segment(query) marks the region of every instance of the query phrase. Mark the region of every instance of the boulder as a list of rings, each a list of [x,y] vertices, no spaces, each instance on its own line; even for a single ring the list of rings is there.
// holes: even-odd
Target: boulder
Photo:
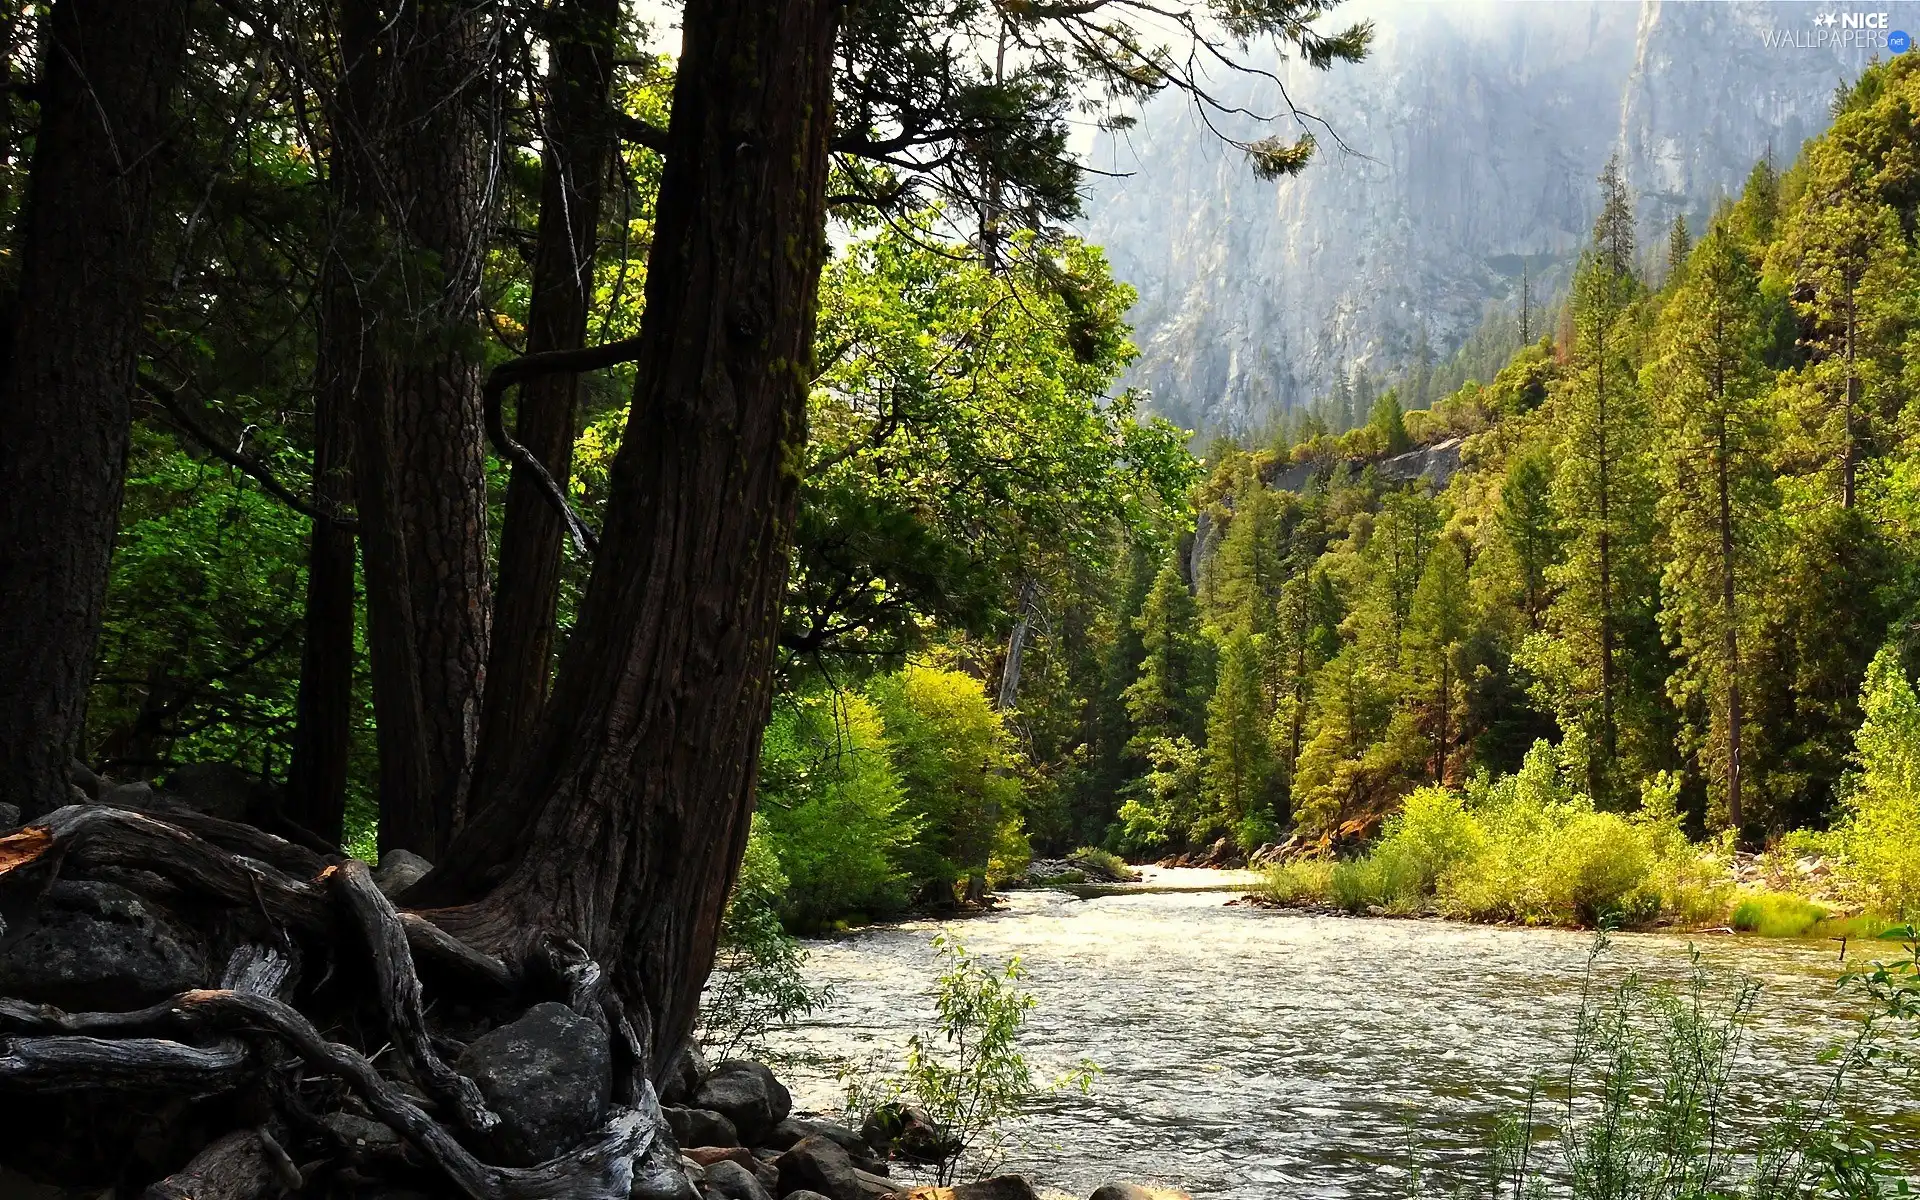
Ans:
[[[69,765],[68,772],[70,784],[80,789],[89,800],[97,800],[103,787],[103,780],[83,762],[74,758]]]
[[[718,1063],[694,1091],[692,1106],[720,1113],[732,1121],[744,1143],[755,1144],[788,1117],[793,1106],[790,1093],[764,1064],[743,1060],[729,1060]]]
[[[1128,1183],[1106,1184],[1095,1190],[1089,1200],[1165,1200],[1167,1193],[1159,1193],[1139,1185]]]
[[[16,805],[5,803],[0,803],[0,834],[18,828],[21,824],[21,809]]]
[[[253,808],[263,789],[260,779],[232,763],[190,763],[174,768],[161,782],[161,791],[187,807],[204,814],[230,821],[244,822],[250,820]]]
[[[706,1166],[705,1190],[708,1195],[722,1197],[726,1200],[773,1200],[753,1172],[733,1161],[721,1160]]]
[[[675,1106],[663,1106],[663,1112],[678,1144],[682,1146],[722,1147],[741,1145],[741,1139],[734,1124],[722,1114],[704,1109]]]
[[[129,808],[144,808],[150,806],[153,798],[151,786],[144,782],[133,782],[114,786],[103,786],[99,798],[100,803],[116,807]]]
[[[806,1189],[799,1189],[785,1194],[781,1200],[831,1200],[825,1196],[818,1192]]]
[[[831,1200],[867,1200],[869,1193],[861,1184],[846,1150],[824,1137],[812,1136],[804,1139],[782,1154],[776,1162],[780,1191],[790,1200],[792,1191],[807,1189],[821,1193]]]
[[[0,943],[0,993],[75,1011],[130,1011],[209,983],[208,969],[198,947],[149,903],[127,888],[104,882],[63,880],[52,885],[36,918],[20,925],[13,936]]]
[[[433,864],[417,854],[401,849],[392,849],[381,855],[379,863],[371,873],[371,877],[377,888],[389,898],[396,896],[431,871]]]
[[[759,1144],[778,1150],[786,1150],[807,1136],[821,1136],[839,1145],[855,1158],[875,1158],[873,1149],[861,1134],[843,1125],[814,1118],[788,1117],[762,1138]]]
[[[456,1069],[472,1078],[501,1120],[495,1148],[505,1165],[532,1165],[558,1155],[587,1137],[605,1121],[611,1100],[611,1052],[605,1031],[561,1003],[547,1002],[533,1007],[518,1019],[493,1030],[471,1043],[459,1058]]]
[[[753,1168],[755,1161],[753,1154],[743,1147],[704,1146],[704,1147],[685,1148],[681,1151],[683,1158],[705,1167],[721,1161],[730,1161],[749,1169]]]
[[[920,1162],[940,1162],[952,1156],[958,1149],[952,1138],[943,1134],[927,1112],[917,1107],[886,1103],[876,1108],[863,1124],[862,1133],[865,1140],[877,1153]]]
[[[659,1095],[660,1103],[674,1105],[688,1105],[701,1081],[711,1072],[711,1067],[697,1045],[690,1045],[676,1058],[660,1090]]]
[[[856,1166],[854,1170],[855,1180],[869,1200],[879,1200],[896,1192],[900,1186],[895,1181],[881,1173],[867,1170]]]

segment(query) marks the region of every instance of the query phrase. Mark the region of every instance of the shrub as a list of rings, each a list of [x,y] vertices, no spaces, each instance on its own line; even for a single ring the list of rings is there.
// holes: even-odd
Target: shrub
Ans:
[[[1735,1084],[1757,1044],[1746,1031],[1760,987],[1755,981],[1711,976],[1695,955],[1690,979],[1678,986],[1649,986],[1631,975],[1611,993],[1595,992],[1592,965],[1569,1060],[1551,1070],[1551,1092],[1537,1076],[1525,1105],[1503,1120],[1484,1157],[1475,1189],[1505,1200],[1561,1195],[1569,1200],[1691,1200],[1737,1196],[1763,1200],[1814,1197],[1855,1200],[1910,1194],[1902,1162],[1848,1120],[1856,1078],[1901,1048],[1892,1043],[1920,1012],[1920,988],[1911,945],[1906,960],[1880,964],[1845,981],[1866,1010],[1851,1036],[1819,1057],[1828,1067],[1776,1101],[1773,1118],[1751,1138],[1737,1139],[1740,1097]]]
[[[1798,896],[1771,892],[1762,892],[1748,895],[1734,908],[1730,921],[1734,929],[1770,937],[1805,937],[1829,915],[1829,910]]]
[[[1920,915],[1920,838],[1913,832],[1920,827],[1920,698],[1904,670],[1897,647],[1890,645],[1879,652],[1869,667],[1862,697],[1864,720],[1856,735],[1855,761],[1858,772],[1848,778],[1845,793],[1846,816],[1837,837],[1846,874],[1874,905],[1907,920]]]
[[[776,710],[763,742],[759,831],[787,882],[778,910],[794,927],[817,928],[854,915],[877,916],[899,911],[906,904],[906,879],[898,864],[913,836],[915,825],[905,814],[900,782],[887,752],[885,729],[873,704],[857,693],[822,691],[800,696]]]
[[[1336,864],[1323,859],[1302,859],[1274,865],[1267,870],[1261,884],[1256,887],[1255,893],[1278,904],[1291,905],[1308,902],[1323,903],[1328,901],[1332,893],[1332,878]]]
[[[1140,880],[1140,874],[1117,855],[1105,850],[1093,847],[1082,847],[1067,856],[1069,861],[1078,864],[1086,874],[1117,882],[1134,882]]]
[[[936,1024],[909,1037],[903,1073],[876,1081],[848,1076],[848,1109],[863,1118],[888,1105],[904,1102],[925,1110],[939,1133],[938,1183],[951,1184],[968,1154],[997,1159],[997,1140],[1006,1123],[1039,1097],[1069,1089],[1089,1091],[1099,1068],[1089,1060],[1049,1083],[1038,1082],[1017,1043],[1036,1000],[1020,985],[1025,973],[1017,957],[998,970],[968,952],[955,935],[943,931],[932,939],[940,969],[935,992]]]
[[[1732,896],[1723,867],[1703,856],[1684,836],[1674,804],[1670,778],[1651,781],[1642,812],[1631,818],[1595,809],[1590,799],[1573,787],[1561,752],[1541,742],[1528,755],[1520,771],[1496,782],[1475,784],[1467,797],[1433,786],[1413,792],[1366,857],[1332,867],[1325,892],[1335,904],[1355,911],[1376,907],[1398,912],[1417,911],[1431,904],[1447,915],[1471,919],[1566,925],[1644,922],[1663,913],[1678,920],[1706,923],[1723,917]]]
[[[1021,821],[1022,788],[1015,771],[1022,765],[1011,736],[977,679],[959,671],[911,664],[899,672],[873,681],[868,692],[883,721],[889,753],[916,830],[901,860],[918,887],[951,892],[954,884],[971,877],[1008,878],[1023,874],[1030,856]]]

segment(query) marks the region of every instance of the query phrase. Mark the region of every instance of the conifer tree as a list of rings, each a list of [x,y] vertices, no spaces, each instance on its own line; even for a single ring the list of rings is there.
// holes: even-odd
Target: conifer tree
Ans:
[[[1666,284],[1671,288],[1685,270],[1687,260],[1692,247],[1691,235],[1684,214],[1677,214],[1669,230],[1666,270]]]
[[[1240,630],[1263,635],[1273,630],[1274,606],[1282,578],[1280,535],[1280,499],[1262,482],[1250,456],[1243,456],[1235,472],[1233,486],[1233,513],[1218,553],[1210,568],[1209,589],[1215,623],[1223,630]]]
[[[1596,798],[1611,794],[1620,764],[1620,734],[1630,666],[1647,665],[1625,661],[1658,640],[1652,617],[1650,438],[1645,404],[1633,380],[1627,354],[1630,331],[1621,319],[1639,288],[1626,266],[1631,263],[1631,225],[1615,162],[1602,177],[1605,204],[1593,247],[1576,274],[1571,305],[1575,334],[1571,375],[1557,400],[1560,465],[1554,480],[1555,504],[1568,535],[1568,554],[1551,577],[1560,590],[1549,611],[1548,631],[1561,643],[1555,701],[1563,726],[1579,726],[1588,749],[1588,784]]]
[[[1616,280],[1630,277],[1634,267],[1635,241],[1633,204],[1623,173],[1619,154],[1615,153],[1609,160],[1599,177],[1602,206],[1593,231],[1593,246],[1608,275]]]
[[[1198,609],[1176,565],[1170,561],[1157,574],[1137,623],[1143,652],[1139,676],[1126,691],[1126,705],[1135,730],[1128,749],[1143,758],[1156,740],[1183,737],[1197,743],[1203,734],[1206,702],[1211,690],[1205,646],[1200,634]]]
[[[1403,418],[1403,414],[1397,390],[1389,389],[1377,397],[1372,403],[1369,414],[1369,426],[1379,434],[1388,454],[1399,454],[1409,449],[1411,444]]]
[[[1560,524],[1552,502],[1552,459],[1542,446],[1514,456],[1503,482],[1495,515],[1497,526],[1512,559],[1519,597],[1519,607],[1530,631],[1538,631],[1550,596],[1549,573],[1558,561],[1562,540]]]
[[[1415,594],[1405,634],[1405,662],[1425,728],[1431,731],[1435,746],[1432,777],[1437,783],[1446,781],[1449,760],[1457,741],[1458,727],[1456,716],[1463,702],[1459,653],[1470,632],[1473,615],[1466,560],[1456,540],[1444,537],[1429,554]]]
[[[1743,741],[1743,682],[1750,667],[1741,657],[1763,564],[1756,560],[1757,541],[1771,503],[1764,410],[1764,326],[1758,280],[1746,253],[1724,227],[1713,228],[1687,263],[1686,274],[1661,314],[1658,356],[1648,369],[1648,389],[1656,398],[1661,436],[1659,505],[1670,553],[1663,577],[1665,633],[1685,666],[1669,681],[1678,701],[1698,697],[1710,712],[1703,758],[1727,825],[1739,831],[1745,823]]]
[[[1265,839],[1271,832],[1272,751],[1269,741],[1269,721],[1265,706],[1260,651],[1254,636],[1242,629],[1229,633],[1221,649],[1217,683],[1208,706],[1205,772],[1211,808],[1243,845]]]

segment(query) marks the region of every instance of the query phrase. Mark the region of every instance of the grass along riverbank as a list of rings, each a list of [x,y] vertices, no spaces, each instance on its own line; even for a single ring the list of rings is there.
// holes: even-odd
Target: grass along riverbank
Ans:
[[[1601,810],[1569,784],[1552,751],[1542,746],[1511,777],[1470,785],[1463,793],[1430,786],[1413,792],[1363,857],[1343,860],[1299,859],[1271,867],[1254,894],[1271,903],[1379,915],[1435,915],[1471,921],[1564,926],[1719,928],[1783,937],[1873,937],[1912,918],[1911,897],[1872,870],[1873,856],[1858,846],[1860,831],[1791,835],[1763,855],[1736,855],[1727,839],[1704,845],[1688,840],[1669,794],[1655,784],[1632,815]]]

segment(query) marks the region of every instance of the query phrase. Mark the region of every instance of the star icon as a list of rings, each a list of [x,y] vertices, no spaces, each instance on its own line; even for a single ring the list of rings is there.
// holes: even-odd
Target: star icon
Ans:
[[[1815,16],[1814,23],[1817,26],[1831,26],[1836,23],[1836,19],[1833,13],[1823,13]]]

